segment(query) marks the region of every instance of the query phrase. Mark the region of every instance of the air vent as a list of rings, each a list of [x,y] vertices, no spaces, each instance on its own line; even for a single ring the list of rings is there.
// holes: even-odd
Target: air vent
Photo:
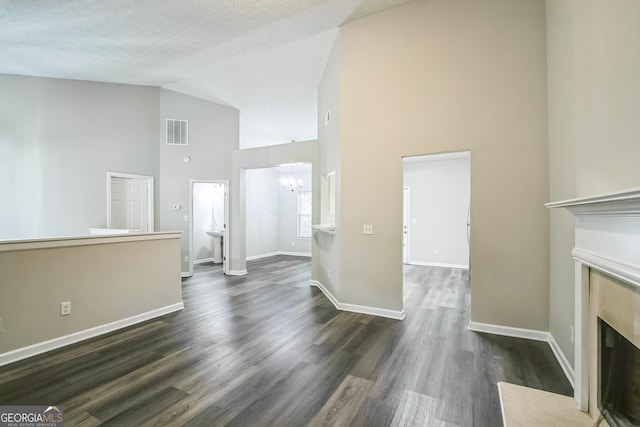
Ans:
[[[171,145],[188,145],[188,120],[167,119],[166,132],[167,137],[166,144]]]

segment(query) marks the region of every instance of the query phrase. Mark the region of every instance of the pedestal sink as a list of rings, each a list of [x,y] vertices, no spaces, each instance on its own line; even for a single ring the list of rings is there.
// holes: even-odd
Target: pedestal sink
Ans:
[[[223,255],[223,230],[217,229],[216,230],[206,231],[207,235],[211,236],[213,241],[212,246],[212,257],[214,263],[221,263]]]

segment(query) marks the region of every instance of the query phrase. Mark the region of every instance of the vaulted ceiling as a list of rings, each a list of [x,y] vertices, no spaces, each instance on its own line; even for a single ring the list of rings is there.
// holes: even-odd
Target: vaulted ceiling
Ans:
[[[158,86],[238,108],[241,113],[241,146],[254,146],[317,138],[317,88],[339,26],[349,21],[404,3],[409,0],[55,0],[0,0],[0,73]]]

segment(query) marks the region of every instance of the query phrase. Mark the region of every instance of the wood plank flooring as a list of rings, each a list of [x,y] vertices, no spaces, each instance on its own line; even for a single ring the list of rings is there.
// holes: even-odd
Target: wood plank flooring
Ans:
[[[336,310],[321,292],[310,286],[310,259],[279,256],[248,263],[248,276],[224,276],[219,267],[199,265],[193,277],[183,282],[185,310],[66,348],[0,368],[0,404],[44,405],[59,404],[65,408],[65,425],[154,426],[158,425],[217,426],[498,426],[502,424],[496,383],[503,381],[567,395],[573,393],[547,343],[468,332],[470,287],[466,270],[410,266],[405,267],[404,292],[406,320],[398,321]]]

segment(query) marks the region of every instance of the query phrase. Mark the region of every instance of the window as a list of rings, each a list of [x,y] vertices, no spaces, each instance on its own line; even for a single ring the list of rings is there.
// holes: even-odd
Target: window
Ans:
[[[299,192],[297,195],[297,238],[311,238],[312,206],[312,192],[308,191],[306,192]]]

